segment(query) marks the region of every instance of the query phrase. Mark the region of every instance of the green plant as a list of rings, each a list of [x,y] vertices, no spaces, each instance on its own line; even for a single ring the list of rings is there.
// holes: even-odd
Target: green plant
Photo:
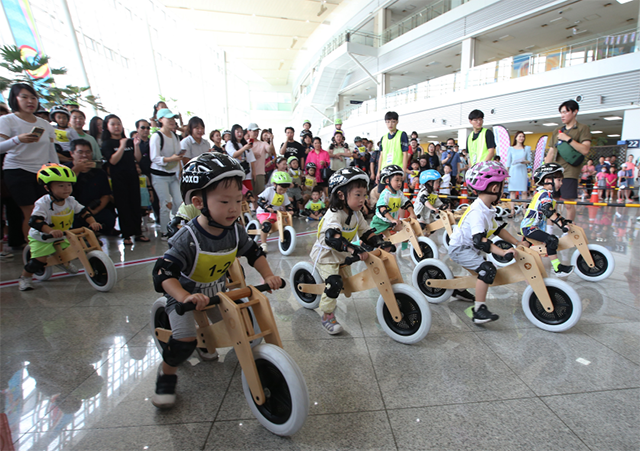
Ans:
[[[171,98],[167,98],[159,93],[159,101],[165,102],[171,111],[175,112],[179,112],[178,102],[177,99]],[[195,113],[191,111],[187,111],[186,113],[188,118],[189,118],[195,115]],[[172,102],[172,105],[169,105],[169,101]]]
[[[49,74],[44,78],[35,79],[28,72],[36,73],[45,70],[45,66],[49,63],[49,58],[45,55],[38,55],[30,59],[23,58],[20,49],[16,46],[1,46],[0,51],[1,60],[0,65],[12,73],[13,78],[9,78],[0,76],[0,92],[4,92],[16,83],[24,83],[33,86],[39,94],[41,105],[47,108],[57,104],[62,104],[67,101],[73,101],[79,104],[89,105],[97,110],[106,112],[98,97],[87,93],[90,88],[70,85],[63,87],[56,86],[54,78],[55,75],[63,75],[67,73],[67,68],[49,68]]]

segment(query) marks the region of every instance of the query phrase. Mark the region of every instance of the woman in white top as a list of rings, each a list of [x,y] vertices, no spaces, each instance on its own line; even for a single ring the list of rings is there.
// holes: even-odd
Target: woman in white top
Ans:
[[[174,132],[177,126],[175,119],[177,115],[172,113],[168,108],[158,110],[156,117],[161,126],[157,133],[153,134],[150,140],[150,150],[152,185],[158,196],[160,207],[161,240],[168,240],[167,226],[171,218],[171,213],[176,214],[181,203],[181,195],[179,178],[180,165],[184,152],[181,148],[179,140]]]
[[[245,171],[246,175],[243,184],[248,190],[253,191],[252,180],[252,173],[253,165],[256,160],[252,150],[253,142],[247,142],[244,138],[244,129],[238,124],[234,124],[231,130],[231,139],[226,143],[225,148],[228,155],[238,160]]]
[[[26,84],[17,83],[11,87],[8,102],[13,113],[0,117],[0,153],[6,153],[3,166],[3,178],[13,198],[21,209],[23,216],[22,231],[26,241],[29,230],[28,222],[31,216],[35,201],[46,194],[44,187],[39,184],[36,177],[38,170],[46,163],[59,163],[54,144],[55,132],[52,126],[46,121],[34,115],[38,108],[39,103],[37,94],[33,88]]]
[[[332,171],[337,171],[346,167],[349,165],[350,155],[351,155],[348,151],[348,146],[344,142],[344,136],[342,130],[337,130],[334,135],[334,143],[330,145],[328,152],[330,157],[330,167]]]
[[[203,138],[205,131],[205,125],[202,119],[194,115],[189,121],[186,127],[186,136],[180,143],[181,149],[185,152],[181,161],[185,164],[190,160],[202,154],[209,152],[211,147],[209,141]]]

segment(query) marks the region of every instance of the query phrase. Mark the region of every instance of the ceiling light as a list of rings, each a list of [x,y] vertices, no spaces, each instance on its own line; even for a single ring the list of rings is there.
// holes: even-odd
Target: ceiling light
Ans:
[[[525,131],[524,134],[533,134],[533,132],[529,131]]]
[[[618,120],[622,120],[622,117],[616,116],[611,116],[607,117],[603,117],[603,119],[610,121]]]
[[[431,135],[426,136],[429,138],[436,138],[439,136]]]
[[[618,0],[616,1],[620,4],[625,4],[630,2],[633,0]]]
[[[556,126],[559,124],[551,122],[549,123],[543,123],[544,126]]]
[[[591,134],[600,134],[604,132],[600,131],[597,131],[597,130],[595,131],[591,131]]]
[[[609,134],[611,135],[606,135],[609,137],[620,137],[620,134]]]

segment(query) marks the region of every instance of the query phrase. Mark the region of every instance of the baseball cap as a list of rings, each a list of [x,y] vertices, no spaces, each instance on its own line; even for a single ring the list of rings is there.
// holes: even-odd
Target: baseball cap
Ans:
[[[157,112],[156,117],[158,120],[162,118],[177,118],[179,114],[175,114],[171,112],[168,108],[164,108],[162,109],[161,109]]]
[[[255,123],[250,123],[246,129],[247,130],[255,131],[256,130],[260,130],[260,127]]]

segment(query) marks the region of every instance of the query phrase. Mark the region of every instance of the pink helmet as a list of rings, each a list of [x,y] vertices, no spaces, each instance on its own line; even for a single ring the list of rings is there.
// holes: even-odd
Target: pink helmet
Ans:
[[[497,182],[503,182],[508,176],[508,171],[500,162],[494,161],[486,161],[475,164],[472,168],[467,171],[465,179],[468,186],[478,192],[484,192],[490,183]]]

